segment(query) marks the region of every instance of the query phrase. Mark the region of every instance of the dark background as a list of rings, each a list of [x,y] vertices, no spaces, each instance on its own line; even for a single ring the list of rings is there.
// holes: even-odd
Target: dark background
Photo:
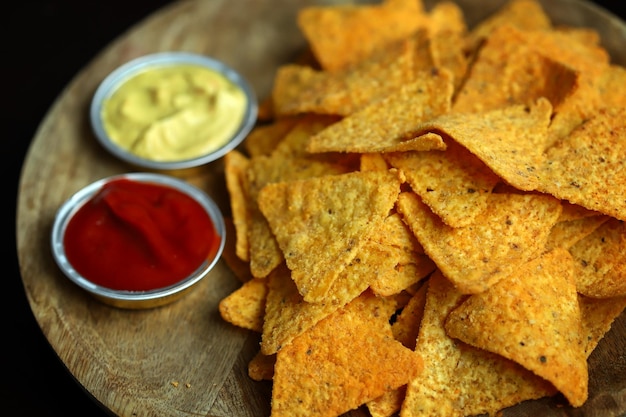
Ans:
[[[72,378],[44,338],[31,312],[20,277],[15,244],[15,213],[18,182],[22,163],[31,140],[52,103],[77,73],[109,43],[146,17],[172,1],[168,0],[9,0],[1,6],[0,23],[2,62],[0,97],[1,109],[0,137],[3,157],[0,166],[8,188],[6,203],[9,207],[2,235],[9,241],[4,247],[6,269],[3,281],[7,283],[0,298],[1,312],[0,332],[2,341],[0,377],[0,416],[37,416],[44,417],[72,415],[98,417],[107,415]],[[618,1],[598,0],[596,3],[625,18],[626,14]]]

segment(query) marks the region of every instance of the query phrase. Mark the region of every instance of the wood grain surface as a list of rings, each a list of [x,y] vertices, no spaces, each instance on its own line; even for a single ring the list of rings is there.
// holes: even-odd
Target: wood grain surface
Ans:
[[[50,251],[49,239],[55,212],[70,195],[95,180],[135,169],[115,159],[97,144],[89,126],[88,115],[90,100],[99,83],[113,69],[131,59],[148,53],[171,50],[196,52],[219,58],[242,73],[252,84],[260,98],[269,94],[276,67],[295,58],[306,44],[296,25],[295,16],[299,8],[316,2],[301,0],[183,0],[172,4],[130,30],[107,48],[76,76],[51,109],[38,130],[26,157],[19,189],[17,221],[17,246],[21,272],[28,300],[38,323],[49,342],[69,371],[90,394],[115,416],[269,416],[271,384],[252,381],[247,375],[247,362],[258,350],[259,335],[229,325],[220,318],[217,307],[220,300],[240,285],[223,260],[192,293],[177,302],[157,309],[134,311],[117,309],[98,302],[66,279],[55,264]],[[590,397],[586,405],[576,410],[563,406],[560,398],[538,400],[517,406],[504,413],[509,416],[617,416],[626,414],[626,315],[622,314],[590,359]],[[221,160],[186,179],[211,195],[227,215],[229,211]],[[570,17],[559,16],[578,24],[603,25],[602,34],[619,56],[619,45],[626,45],[626,32],[621,21],[601,22],[599,16],[572,12]],[[478,19],[502,2],[492,0],[489,5],[470,12],[477,2],[461,2],[471,20]],[[567,1],[550,2],[549,13],[558,13],[555,4]],[[367,416],[366,410],[356,410],[351,416]]]

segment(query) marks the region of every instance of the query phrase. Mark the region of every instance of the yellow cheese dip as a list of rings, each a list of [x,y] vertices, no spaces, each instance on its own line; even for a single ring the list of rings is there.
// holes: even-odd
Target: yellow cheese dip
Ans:
[[[139,156],[148,159],[158,161],[177,161],[195,158],[219,148],[227,142],[238,130],[245,116],[247,99],[242,89],[217,72],[200,66],[190,65],[173,65],[148,69],[127,79],[103,104],[102,117],[104,128],[113,142]]]

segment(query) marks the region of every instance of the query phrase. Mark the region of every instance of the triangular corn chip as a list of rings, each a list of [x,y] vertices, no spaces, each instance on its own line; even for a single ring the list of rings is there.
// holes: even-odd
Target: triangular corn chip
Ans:
[[[356,172],[266,185],[259,193],[258,200],[259,208],[266,218],[292,273],[292,277],[304,299],[309,302],[319,302],[323,300],[336,277],[355,257],[368,234],[381,226],[393,207],[399,193],[402,180],[396,170]]]
[[[551,194],[556,197],[608,215],[626,221],[626,199],[623,194],[626,187],[626,123],[626,108],[616,109],[599,111],[590,119],[548,150],[541,167],[536,171],[540,179],[536,187],[538,191]]]
[[[453,227],[461,227],[472,223],[476,217],[485,210],[490,193],[500,180],[482,161],[454,141],[450,141],[449,145],[445,151],[392,153],[384,156],[390,165],[403,171],[413,191],[419,195],[424,203],[447,224]]]
[[[409,382],[401,412],[402,417],[460,417],[486,413],[494,415],[497,411],[525,400],[538,398],[555,393],[554,387],[524,368],[498,355],[455,341],[445,333],[444,323],[448,314],[464,300],[465,296],[458,292],[437,270],[427,283],[426,301],[416,346],[416,352],[422,355],[424,362],[424,371],[416,378]]]
[[[235,253],[242,261],[249,261],[249,248],[248,231],[250,223],[251,210],[251,200],[249,194],[249,186],[247,182],[247,170],[250,161],[247,157],[237,150],[233,150],[224,156],[224,161],[225,181],[229,195],[231,212],[232,219],[235,231]]]
[[[413,192],[404,192],[399,196],[397,208],[422,245],[426,254],[432,259],[444,275],[463,293],[478,293],[487,289],[516,270],[520,266],[543,250],[549,234],[562,209],[559,201],[550,196],[526,194],[491,194],[487,209],[469,226],[456,228],[445,225]]]
[[[260,333],[263,327],[266,297],[268,292],[266,279],[253,279],[246,282],[239,288],[220,301],[219,306],[219,311],[222,318],[226,321],[239,327],[255,331]]]
[[[604,298],[626,296],[626,224],[611,217],[610,219],[571,247],[570,251],[577,264],[576,279],[577,292],[592,298]]]
[[[448,335],[485,350],[504,356],[549,381],[576,407],[581,405],[587,400],[588,374],[582,330],[582,322],[574,278],[574,261],[566,250],[557,249],[531,261],[516,270],[514,274],[501,281],[483,293],[472,296],[451,312],[446,321],[445,328]]]
[[[353,5],[311,6],[301,9],[297,18],[298,24],[323,69],[330,71],[335,71],[347,68],[354,65],[394,41],[409,35],[425,24],[426,20],[422,13],[423,7],[420,0],[387,0],[378,5]]]
[[[423,364],[420,356],[393,339],[388,320],[396,305],[366,292],[345,307],[322,321],[278,352],[276,358],[271,404],[272,417],[312,415],[332,417],[340,415],[405,384],[421,372]]]
[[[445,113],[449,110],[453,91],[452,76],[447,69],[420,71],[413,82],[401,87],[387,97],[348,116],[311,137],[307,150],[314,153],[327,152],[356,152],[360,153],[393,151],[397,145],[403,142],[405,149],[409,140],[419,150],[428,150],[435,146],[440,150],[446,147],[442,141],[432,144],[428,142],[426,147],[418,140],[413,140],[415,128],[420,122]]]
[[[539,183],[538,170],[543,161],[542,153],[547,139],[547,131],[553,108],[547,99],[539,99],[537,103],[529,108],[522,105],[513,105],[490,111],[475,113],[449,113],[422,124],[419,129],[424,133],[439,133],[451,138],[466,148],[480,159],[499,176],[508,183],[521,190],[530,191],[536,189]]]

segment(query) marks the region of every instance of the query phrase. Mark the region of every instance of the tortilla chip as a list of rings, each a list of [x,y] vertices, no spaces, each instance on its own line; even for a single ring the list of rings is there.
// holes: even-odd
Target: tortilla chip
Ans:
[[[543,9],[541,3],[536,0],[510,0],[503,6],[488,17],[479,22],[470,32],[467,38],[467,49],[471,51],[476,50],[485,39],[497,28],[505,25],[509,25],[522,30],[548,30],[552,28],[550,19]]]
[[[336,277],[355,257],[369,232],[380,227],[394,205],[400,190],[401,179],[397,170],[357,172],[266,185],[259,193],[258,203],[282,251],[293,278],[305,300],[309,302],[319,302],[323,300]]]
[[[261,349],[264,354],[270,354],[275,353],[288,344],[296,337],[308,330],[321,320],[343,307],[367,289],[369,285],[381,275],[393,273],[396,262],[393,258],[386,257],[379,244],[368,241],[363,244],[354,260],[346,266],[333,283],[324,302],[314,303],[305,302],[292,279],[290,272],[286,267],[279,267],[269,276],[269,292],[267,298],[261,345]],[[409,280],[415,280],[413,275]]]
[[[526,263],[513,274],[482,293],[472,296],[451,312],[446,320],[445,328],[448,335],[480,348],[503,356],[518,363],[539,376],[551,382],[568,400],[576,408],[587,400],[588,374],[582,331],[581,316],[575,284],[573,260],[566,250],[556,249]]]
[[[600,96],[600,100],[603,106],[609,107],[626,108],[626,68],[618,65],[609,65],[597,79],[596,87],[598,88]]]
[[[622,296],[626,295],[626,226],[623,221],[611,218],[593,232],[570,248],[570,252],[575,260],[577,265],[576,284],[578,292],[592,298],[605,298]]]
[[[276,355],[264,355],[259,351],[250,361],[248,364],[248,374],[250,378],[256,381],[272,380],[274,373],[274,367],[276,359]]]
[[[418,255],[406,252],[401,249],[390,247],[379,247],[379,256],[387,266],[386,268],[381,268],[375,279],[371,282],[370,287],[375,294],[386,297],[398,294],[402,291],[416,284],[425,278],[436,269],[436,265],[425,255]]]
[[[224,155],[224,164],[225,180],[230,200],[231,214],[236,235],[235,246],[235,254],[243,261],[249,261],[249,252],[248,227],[250,223],[251,210],[246,171],[249,165],[249,159],[239,151],[234,150]]]
[[[266,280],[253,279],[246,282],[238,289],[221,300],[219,304],[219,312],[224,320],[239,327],[255,331],[260,333],[263,328],[263,321],[267,291],[268,293]]]
[[[415,350],[419,330],[424,313],[424,308],[426,300],[426,295],[429,282],[425,281],[419,289],[410,299],[408,303],[403,307],[401,312],[397,316],[396,320],[392,324],[392,331],[396,340],[400,341],[403,345],[410,349]]]
[[[478,293],[484,291],[513,272],[543,249],[549,234],[561,211],[560,202],[550,196],[526,194],[491,194],[487,208],[470,226],[455,228],[445,225],[413,192],[403,192],[398,199],[397,208],[423,247],[425,252],[435,263],[441,271],[456,287],[461,293]]]
[[[414,81],[419,69],[430,69],[433,65],[428,36],[423,30],[392,45],[352,68],[332,73],[321,71],[316,72],[307,67],[288,66],[280,69],[275,77],[273,92],[275,111],[278,116],[282,116],[309,113],[340,116],[347,116],[387,96],[392,92]]]
[[[312,49],[322,68],[328,71],[335,71],[351,67],[387,45],[412,33],[426,23],[421,0],[387,0],[378,5],[351,5],[311,6],[301,9],[298,14],[297,21],[298,25]]]
[[[395,415],[400,409],[406,393],[406,384],[396,389],[388,391],[380,397],[365,403],[371,417],[389,417]]]
[[[597,216],[602,215],[599,212],[585,208],[576,204],[573,204],[567,201],[562,201],[563,210],[560,216],[558,221],[562,222],[574,220],[578,220],[586,217]]]
[[[549,54],[538,51],[532,45],[527,33],[508,25],[504,25],[494,30],[480,49],[454,102],[452,108],[454,112],[479,112],[493,110],[515,104],[529,105],[542,97],[548,99],[555,109],[578,88],[578,73],[566,64],[555,59]]]
[[[482,113],[450,113],[421,124],[420,129],[423,133],[435,132],[449,137],[462,145],[484,162],[487,166],[508,183],[521,190],[528,191],[534,190],[540,182],[537,172],[543,161],[542,152],[547,139],[547,130],[552,112],[552,105],[545,99],[539,99],[537,103],[529,108],[521,105],[515,105]]]
[[[465,36],[468,30],[463,11],[459,5],[452,1],[443,0],[436,3],[428,13],[428,29],[430,34],[433,38],[444,33],[447,35],[454,35]]]
[[[327,152],[354,152],[361,153],[393,151],[395,145],[414,138],[415,128],[420,122],[445,113],[449,110],[453,91],[452,76],[447,69],[420,71],[413,82],[403,86],[387,97],[348,116],[311,137],[307,150],[314,153]],[[426,148],[418,141],[413,141],[418,150],[432,150],[431,143]],[[436,149],[446,148],[440,140]]]
[[[250,269],[250,265],[248,261],[244,261],[237,256],[236,251],[236,232],[232,217],[225,216],[224,218],[226,231],[225,232],[226,240],[222,254],[222,257],[230,269],[240,282],[245,282],[253,278]]]
[[[488,413],[492,414],[501,409],[528,399],[538,398],[554,393],[554,388],[540,378],[518,365],[500,356],[461,343],[450,338],[444,330],[444,322],[450,312],[466,299],[437,270],[428,282],[423,316],[417,339],[416,352],[420,353],[424,360],[424,371],[408,384],[406,395],[401,411],[402,416],[410,417],[425,416],[458,417]]]
[[[468,345],[460,344],[461,358],[455,370],[450,386],[459,388],[460,393],[457,403],[464,404],[460,415],[464,416],[473,415],[498,415],[499,411],[522,402],[556,395],[557,391],[552,384],[512,361],[506,359],[499,355],[480,349],[475,349]]]
[[[385,160],[380,153],[365,153],[360,155],[360,163],[359,170],[365,171],[388,170],[390,168]]]
[[[244,141],[243,145],[249,156],[252,157],[263,155],[269,155],[301,118],[297,117],[284,117],[268,124],[256,126],[248,135]]]
[[[626,188],[626,124],[626,108],[620,109],[602,110],[554,146],[547,150],[544,161],[537,171],[541,178],[535,189],[559,198],[622,220],[626,220],[626,200],[623,193]]]
[[[346,172],[347,168],[342,165],[329,162],[325,162],[310,158],[297,157],[297,152],[289,145],[285,145],[276,149],[272,156],[259,156],[251,159],[247,170],[249,189],[249,197],[251,202],[249,226],[250,266],[252,275],[258,278],[264,278],[283,261],[283,256],[267,222],[256,203],[258,196],[259,190],[269,183],[281,182],[290,179],[302,179]],[[285,157],[289,152],[293,152],[293,156]],[[290,136],[296,136],[295,132]]]
[[[271,403],[271,414],[276,417],[314,414],[332,417],[340,415],[405,384],[421,372],[423,366],[421,357],[392,338],[388,320],[395,306],[384,299],[376,297],[366,292],[347,306],[319,323],[312,329],[297,338],[278,352],[276,360]]]
[[[470,65],[469,60],[464,52],[463,47],[464,31],[460,28],[455,28],[453,23],[452,27],[448,27],[433,35],[430,40],[432,59],[434,67],[445,68],[450,71],[453,77],[454,91],[456,92],[464,82]],[[444,5],[453,4],[452,2],[443,1],[438,3],[439,9],[445,9]],[[454,8],[459,7],[454,4]],[[433,9],[433,13],[437,12]]]
[[[557,247],[565,249],[568,249],[576,243],[590,234],[610,218],[609,216],[598,215],[596,216],[590,216],[575,220],[561,221],[556,223],[549,235],[545,250],[548,251]]]
[[[370,268],[357,256],[358,262],[353,262],[347,266],[345,270],[335,281],[329,291],[329,296],[324,303],[311,303],[305,302],[292,279],[290,271],[285,266],[277,268],[269,277],[269,291],[266,304],[265,320],[262,333],[261,350],[263,354],[272,354],[277,352],[284,346],[289,344],[294,338],[307,331],[317,323],[337,310],[343,307],[366,290],[374,276],[375,268]]]
[[[472,223],[476,217],[486,209],[489,194],[500,180],[482,161],[454,141],[450,141],[448,147],[445,151],[392,153],[384,156],[390,165],[403,171],[412,190],[419,195],[424,203],[448,225],[455,227],[461,227]]]
[[[586,355],[588,358],[610,329],[615,319],[620,316],[626,308],[626,296],[608,298],[600,299],[587,297],[583,295],[579,295],[579,304],[581,309],[582,319],[582,326],[585,343],[586,341],[585,350]]]

